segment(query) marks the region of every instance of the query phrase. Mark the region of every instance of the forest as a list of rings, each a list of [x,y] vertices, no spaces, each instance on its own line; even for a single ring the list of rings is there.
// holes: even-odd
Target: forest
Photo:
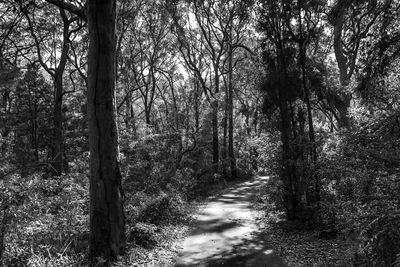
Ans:
[[[327,266],[400,267],[400,73],[400,0],[48,0],[0,0],[0,266],[152,266],[156,267],[181,266],[275,266],[310,267]]]

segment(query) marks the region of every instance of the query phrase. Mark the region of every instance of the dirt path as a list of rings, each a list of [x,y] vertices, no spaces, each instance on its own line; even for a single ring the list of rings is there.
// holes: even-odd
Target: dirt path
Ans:
[[[281,258],[275,254],[274,250],[269,246],[267,238],[257,226],[256,222],[257,212],[251,206],[250,199],[256,192],[258,187],[265,183],[268,177],[259,177],[253,180],[245,182],[237,185],[228,190],[225,194],[211,199],[204,204],[196,215],[195,227],[189,236],[185,238],[182,244],[182,248],[176,260],[176,267],[198,266],[203,267],[223,266],[230,267],[286,267]]]

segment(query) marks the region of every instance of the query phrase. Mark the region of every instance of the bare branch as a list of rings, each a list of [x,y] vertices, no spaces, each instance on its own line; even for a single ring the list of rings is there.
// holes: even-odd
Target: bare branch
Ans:
[[[86,14],[86,10],[83,8],[78,7],[72,4],[65,2],[61,0],[46,0],[47,2],[57,6],[65,10],[69,11],[69,12],[78,16],[82,19],[86,21],[87,19]]]

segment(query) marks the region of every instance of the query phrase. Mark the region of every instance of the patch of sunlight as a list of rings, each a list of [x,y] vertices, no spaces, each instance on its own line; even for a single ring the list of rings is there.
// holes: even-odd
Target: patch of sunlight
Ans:
[[[221,196],[224,198],[234,198],[238,196],[235,194],[225,194]]]
[[[264,251],[263,254],[268,255],[272,254],[275,252],[271,249],[268,249]]]

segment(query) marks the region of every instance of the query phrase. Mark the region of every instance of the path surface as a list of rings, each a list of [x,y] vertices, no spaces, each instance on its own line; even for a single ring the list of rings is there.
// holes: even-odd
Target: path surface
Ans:
[[[268,243],[267,238],[257,226],[256,222],[257,212],[251,207],[250,198],[257,192],[257,188],[262,185],[267,181],[268,177],[260,177],[237,185],[231,188],[224,194],[218,197],[212,198],[203,205],[195,216],[195,227],[189,236],[185,238],[182,244],[182,249],[177,258],[175,267],[187,267],[191,266],[208,267],[220,266],[231,267],[286,267],[281,258],[277,256],[273,249]]]

